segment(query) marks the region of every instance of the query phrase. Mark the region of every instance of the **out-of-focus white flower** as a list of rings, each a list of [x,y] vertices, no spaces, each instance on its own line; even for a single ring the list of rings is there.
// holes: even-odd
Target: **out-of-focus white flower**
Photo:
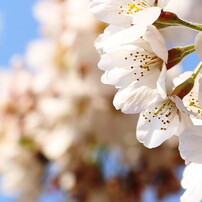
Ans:
[[[26,53],[26,62],[34,71],[38,71],[43,72],[44,70],[48,73],[51,69],[52,68],[56,66],[56,62],[57,48],[57,42],[53,40],[49,39],[41,39],[39,40],[35,40],[28,44],[27,52]]]
[[[50,35],[57,36],[61,33],[63,29],[62,25],[64,24],[64,20],[63,18],[64,16],[62,11],[64,10],[64,2],[48,0],[44,0],[42,1],[38,1],[34,8],[34,13],[38,21],[39,20],[42,24],[42,30],[45,31],[46,34]]]
[[[202,197],[202,164],[201,164],[192,163],[187,166],[186,167],[184,171],[183,176],[181,183],[183,188],[186,189],[186,190],[182,196],[181,197],[181,202],[197,202],[201,201]]]
[[[37,141],[45,155],[50,159],[56,159],[58,158],[66,152],[72,144],[73,141],[75,137],[75,133],[73,129],[68,124],[63,124],[59,125],[52,129],[52,131],[47,131],[45,130],[38,133],[36,141]]]
[[[89,1],[87,0],[78,1],[72,0],[68,0],[66,3],[66,12],[67,10],[66,19],[65,18],[67,25],[75,30],[77,30],[77,32],[85,30],[86,31],[95,29],[96,24],[95,20],[89,11]],[[78,16],[78,12],[79,10],[79,14]]]
[[[43,171],[43,167],[41,163],[36,157],[34,153],[27,151],[29,150],[24,150],[19,144],[19,143],[12,138],[8,139],[8,137],[5,137],[4,141],[1,141],[1,146],[0,150],[1,154],[0,163],[0,170],[2,177],[2,189],[5,193],[24,194],[24,195],[28,194],[32,198],[33,194],[35,197],[39,194],[40,190],[40,180],[42,176]],[[31,192],[29,191],[32,190]]]
[[[67,172],[63,173],[63,174],[60,179],[60,185],[61,185],[63,189],[68,191],[69,190],[74,186],[75,186],[76,182],[75,176],[71,173],[70,172]]]
[[[60,98],[48,97],[44,96],[40,99],[39,100],[38,105],[38,109],[41,113],[47,115],[45,116],[49,117],[54,120],[58,119],[60,117],[64,117],[68,114],[71,113],[71,107],[72,107],[70,103],[67,102],[69,101],[64,98]]]

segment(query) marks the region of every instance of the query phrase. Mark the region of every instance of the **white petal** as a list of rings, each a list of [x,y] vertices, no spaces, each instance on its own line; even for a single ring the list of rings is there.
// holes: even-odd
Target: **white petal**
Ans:
[[[202,78],[200,78],[199,81],[199,93],[198,91],[199,103],[202,108]]]
[[[167,6],[167,5],[170,0],[158,0],[158,7],[163,8],[166,6]]]
[[[202,132],[202,126],[197,126],[191,125],[193,126],[189,126],[185,125],[187,126],[184,129],[184,131],[182,131],[179,137],[179,147],[180,153],[183,159],[187,162],[189,162],[202,163],[202,135],[201,130]]]
[[[202,164],[198,164],[192,163],[185,168],[183,175],[183,178],[181,183],[183,188],[187,189],[184,193],[181,198],[181,202],[197,202],[201,201],[202,197]]]
[[[175,134],[179,126],[179,118],[177,114],[177,109],[174,105],[174,103],[170,102],[170,104],[163,108],[162,106],[166,103],[164,101],[160,101],[155,103],[156,104],[148,108],[145,112],[141,113],[138,121],[136,135],[137,133],[137,139],[147,147],[149,148],[153,148],[158,146]],[[159,111],[157,115],[155,115],[156,110],[160,109],[161,107],[162,111]],[[157,107],[158,105],[159,109],[157,109],[156,105]],[[172,110],[169,110],[171,106]]]
[[[190,188],[196,183],[197,179],[201,179],[199,178],[202,177],[202,164],[192,163],[191,163],[185,167],[183,174],[183,178],[181,182],[182,187],[185,189]]]
[[[160,16],[161,10],[159,7],[149,7],[151,8],[147,8],[144,10],[135,14],[133,18],[133,24],[136,25],[143,25],[145,26],[153,24],[158,18]]]
[[[191,117],[192,123],[195,125],[202,125],[202,120],[200,119],[194,118],[196,117]]]
[[[125,29],[126,28],[114,25],[109,25],[104,31],[104,33],[99,35],[95,42],[95,46],[96,48],[99,52],[101,55],[103,52],[103,48],[105,45],[107,41],[112,35],[121,31]]]
[[[130,83],[134,81],[134,77],[133,70],[129,70],[122,68],[114,68],[110,71],[106,71],[102,76],[101,79],[102,83],[107,84],[114,85],[119,88],[122,87],[128,86]]]
[[[132,16],[126,15],[122,15],[118,14],[120,10],[120,5],[121,5],[124,3],[120,1],[109,0],[105,1],[100,0],[98,1],[93,1],[91,4],[91,13],[93,13],[96,18],[104,22],[115,25],[129,26],[132,22]]]
[[[136,26],[132,26],[128,28],[114,34],[106,40],[104,48],[104,51],[108,52],[109,51],[112,49],[118,48],[121,45],[125,44],[130,43],[138,39],[146,32],[147,28],[146,26],[142,26],[138,25]]]
[[[177,77],[173,79],[174,86],[176,87],[182,83],[190,77],[193,73],[192,71],[187,71],[181,74]]]
[[[167,96],[166,87],[165,83],[166,85],[166,77],[167,69],[165,64],[164,62],[163,67],[159,76],[157,83],[157,87],[159,94],[163,97],[161,98],[166,98]]]
[[[200,58],[202,59],[202,32],[201,32],[196,36],[195,41],[195,49]]]
[[[171,94],[173,90],[174,86],[173,79],[177,77],[181,74],[182,69],[180,65],[177,65],[173,67],[167,71],[166,80],[166,86],[167,94]]]
[[[155,54],[165,62],[167,62],[168,56],[168,50],[167,50],[164,38],[162,36],[155,26],[151,25],[149,26],[148,27],[148,31],[144,34],[143,38],[150,43],[152,49]]]
[[[146,86],[142,86],[138,88],[137,87],[135,83],[132,83],[131,85],[125,88],[120,89],[116,94],[114,98],[113,103],[116,109],[121,109],[121,111],[127,114],[130,114],[139,113],[146,109],[150,104],[152,104],[158,95],[157,91]]]
[[[129,69],[133,62],[133,59],[135,58],[130,58],[130,53],[131,53],[135,52],[124,47],[122,47],[122,48],[105,54],[101,56],[101,59],[98,64],[99,69],[104,70],[110,70],[114,68],[115,67],[125,67]],[[125,59],[126,58],[128,59]]]
[[[186,114],[191,116],[192,114],[194,117],[195,114],[187,110],[187,109],[184,105],[183,101],[177,96],[171,96],[170,98],[174,103],[175,101],[175,103],[177,107],[181,112],[186,113]]]

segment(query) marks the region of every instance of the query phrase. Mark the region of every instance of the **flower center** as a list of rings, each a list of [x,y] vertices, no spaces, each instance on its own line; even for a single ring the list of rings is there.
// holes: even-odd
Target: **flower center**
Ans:
[[[195,117],[193,118],[202,119],[202,109],[197,98],[198,95],[194,92],[192,90],[190,93],[190,98],[188,99],[188,103],[186,107],[187,109],[188,110],[198,115],[196,116],[198,117]]]
[[[138,12],[144,9],[138,7],[134,4],[128,4],[130,12],[131,11],[133,10],[134,12]]]
[[[151,52],[143,51],[139,50],[139,51],[132,53],[128,54],[130,55],[124,58],[125,60],[129,60],[131,64],[130,69],[133,70],[133,74],[135,75],[137,81],[138,81],[148,74],[151,73],[152,70],[156,71],[157,69],[161,69],[163,62],[160,58],[153,53]]]
[[[121,5],[120,8],[121,10],[117,13],[120,14],[131,15],[143,10],[146,8],[153,6],[151,5],[146,1],[144,0],[140,1],[142,0],[132,0],[133,3],[125,5]]]
[[[156,105],[152,107],[143,114],[143,117],[150,123],[155,122],[161,130],[167,130],[168,127],[176,115],[178,111],[178,110],[175,104],[172,100],[168,99],[166,100],[165,100],[156,104]]]

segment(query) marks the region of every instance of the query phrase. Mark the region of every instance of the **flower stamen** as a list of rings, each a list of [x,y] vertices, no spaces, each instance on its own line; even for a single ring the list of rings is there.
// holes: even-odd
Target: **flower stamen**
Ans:
[[[159,104],[153,107],[148,111],[143,114],[143,116],[150,124],[153,121],[157,121],[159,122],[159,126],[160,130],[167,130],[167,129],[172,121],[176,115],[178,110],[176,106],[172,100],[168,99],[164,101],[159,103]]]
[[[133,2],[133,3],[126,5],[128,6],[121,5],[118,7],[122,10],[119,10],[118,14],[132,15],[145,9],[149,7],[151,7],[154,5],[150,5],[147,1],[143,0],[132,0]]]
[[[130,55],[124,56],[124,60],[132,61],[131,62],[130,69],[133,70],[133,74],[137,77],[136,79],[138,82],[142,78],[148,73],[153,70],[158,69],[162,66],[163,61],[157,56],[154,53],[143,50],[138,50],[138,51],[128,54]]]

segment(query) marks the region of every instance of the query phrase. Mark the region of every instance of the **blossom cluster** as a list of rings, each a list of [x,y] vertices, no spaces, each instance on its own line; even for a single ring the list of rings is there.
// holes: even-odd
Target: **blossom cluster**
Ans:
[[[1,193],[17,196],[15,201],[26,202],[32,202],[41,201],[42,196],[47,194],[54,201],[76,201],[81,202],[86,201],[90,202],[109,201],[139,201],[145,188],[144,181],[156,185],[159,199],[170,193],[176,192],[180,187],[178,180],[173,172],[181,163],[178,159],[171,164],[161,160],[154,166],[151,161],[158,155],[160,159],[174,159],[176,154],[175,143],[165,145],[166,150],[159,148],[159,152],[155,155],[144,148],[133,137],[133,131],[135,130],[134,119],[136,122],[137,116],[133,114],[130,118],[122,113],[115,111],[111,105],[111,99],[114,94],[114,89],[102,86],[99,81],[101,73],[96,67],[99,57],[93,45],[94,40],[105,25],[97,22],[89,12],[88,5],[88,0],[40,0],[34,7],[34,13],[40,24],[41,37],[29,43],[24,57],[14,57],[10,68],[0,71],[0,118],[1,122],[0,127],[0,159]],[[151,174],[156,179],[164,173],[170,176],[169,179],[162,179],[163,183],[169,188],[165,191],[156,180],[151,178]]]
[[[202,62],[192,71],[182,73],[176,77],[171,78],[169,72],[179,64],[184,57],[195,51],[202,60],[202,30],[201,25],[189,23],[182,20],[174,13],[165,11],[164,8],[169,4],[169,0],[91,0],[91,11],[95,17],[109,25],[97,39],[95,45],[100,54],[101,58],[98,64],[99,69],[105,71],[100,80],[105,84],[114,85],[118,90],[113,100],[113,104],[116,109],[128,114],[140,114],[138,120],[136,133],[138,141],[142,143],[149,148],[155,148],[173,136],[177,136],[179,141],[179,152],[187,164],[191,163],[186,169],[184,175],[185,177],[182,182],[183,187],[187,189],[181,199],[183,202],[188,201],[199,202],[202,198],[202,191],[201,178],[196,177],[192,178],[191,172],[197,172],[202,171],[202,133],[202,74],[199,73],[202,68]],[[181,47],[175,47],[168,50],[166,43],[166,38],[161,33],[161,29],[166,29],[171,26],[180,26],[180,25],[188,27],[200,32],[196,35],[194,45],[188,45]]]
[[[99,66],[106,71],[102,78],[104,83],[115,84],[119,91],[119,95],[116,95],[116,108],[133,115],[127,115],[113,108],[111,102],[116,91],[113,86],[104,85],[98,80],[103,72],[96,67],[100,57],[93,44],[97,36],[106,28],[106,24],[96,20],[89,12],[89,0],[38,0],[33,8],[34,14],[39,23],[40,37],[29,43],[24,56],[13,57],[10,68],[0,69],[0,159],[1,193],[12,195],[15,201],[25,202],[48,201],[104,202],[109,201],[124,202],[144,201],[151,191],[156,195],[155,202],[178,192],[181,188],[177,172],[184,163],[180,157],[178,150],[178,136],[174,136],[156,149],[150,150],[137,141],[134,135],[138,116],[135,112],[145,112],[142,117],[152,115],[145,111],[150,103],[162,102],[165,91],[169,96],[180,83],[182,79],[171,80],[178,75],[180,66],[170,68],[179,61],[183,56],[192,52],[194,46],[174,49],[168,52],[164,43],[165,33],[168,29],[163,29],[164,38],[155,27],[149,25],[148,20],[143,28],[140,22],[136,27],[131,25],[134,18],[129,16],[127,25],[124,18],[120,25],[120,15],[97,41],[96,46],[102,57]],[[188,190],[183,198],[189,198],[194,189],[194,183],[200,188],[200,177],[189,179],[190,172],[200,173],[200,164],[194,163],[186,168],[182,185]],[[185,12],[187,7],[194,7],[196,1],[170,0],[169,5],[177,11],[183,10],[183,18],[190,18],[189,12]],[[155,13],[156,17],[160,16],[162,21],[161,9],[167,4],[158,3],[160,8],[151,8],[151,13]],[[167,33],[166,39],[171,40],[173,32]],[[159,28],[166,25],[162,23],[154,23]],[[191,119],[198,123],[201,119],[193,119],[194,116],[190,115]],[[186,38],[180,37],[178,41],[182,43]],[[175,55],[177,52],[178,56],[170,58],[169,54]],[[152,14],[149,21],[155,20]],[[183,76],[188,78],[191,72]],[[197,84],[199,78],[193,78]],[[176,123],[180,116],[175,116]],[[199,113],[195,110],[190,114]],[[153,76],[150,82],[148,76]],[[124,80],[120,75],[124,73]],[[133,94],[128,96],[128,91]],[[111,13],[108,17],[112,19]],[[142,34],[135,32],[139,30]],[[192,161],[186,158],[187,162]],[[159,52],[159,47],[163,48]],[[126,105],[123,97],[127,101]]]

